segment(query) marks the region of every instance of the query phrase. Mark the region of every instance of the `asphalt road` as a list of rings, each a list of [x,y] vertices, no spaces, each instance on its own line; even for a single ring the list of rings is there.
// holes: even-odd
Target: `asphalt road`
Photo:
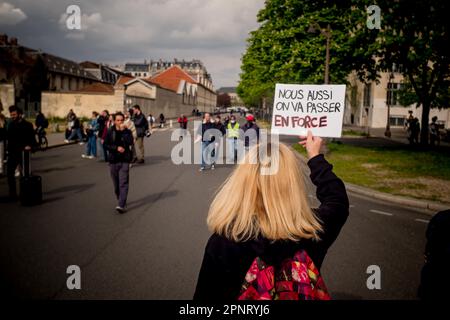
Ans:
[[[42,176],[45,202],[39,207],[25,208],[16,203],[0,202],[0,283],[2,296],[47,299],[190,299],[193,294],[205,244],[209,236],[205,221],[209,205],[216,190],[231,172],[232,165],[220,165],[213,171],[198,172],[199,165],[174,165],[170,157],[172,148],[176,143],[170,141],[171,128],[156,133],[146,140],[146,164],[131,168],[128,212],[122,216],[114,211],[115,201],[107,165],[101,162],[80,158],[85,146],[71,145],[36,154],[33,159],[34,173]],[[426,226],[430,216],[408,209],[350,195],[350,216],[338,239],[329,251],[322,269],[326,284],[335,299],[415,299],[423,258]],[[78,265],[81,269],[81,290],[68,290],[66,284],[67,277],[66,270],[69,265]],[[366,285],[367,269],[372,264],[381,268],[381,290],[369,290]],[[7,195],[6,178],[0,178],[0,197]]]

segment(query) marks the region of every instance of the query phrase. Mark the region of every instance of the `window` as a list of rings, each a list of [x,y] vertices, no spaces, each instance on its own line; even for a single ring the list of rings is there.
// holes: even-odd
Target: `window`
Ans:
[[[364,88],[364,92],[363,105],[365,107],[370,107],[371,103],[371,84],[366,84]]]
[[[400,88],[400,84],[398,83],[388,83],[387,94],[387,104],[389,104],[391,106],[395,106],[400,105],[400,104],[398,100],[398,91]]]
[[[403,116],[398,116],[392,115],[394,116],[390,116],[389,120],[390,126],[404,126],[405,124],[406,118]]]

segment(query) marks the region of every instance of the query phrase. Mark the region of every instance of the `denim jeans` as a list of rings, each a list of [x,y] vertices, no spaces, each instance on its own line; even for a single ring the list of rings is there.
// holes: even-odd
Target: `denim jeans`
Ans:
[[[108,166],[110,166],[110,174],[113,181],[114,189],[115,194],[118,201],[118,205],[122,208],[125,208],[127,200],[128,193],[129,187],[129,163],[112,163]]]
[[[78,137],[78,139],[81,143],[82,141],[82,136],[81,129],[77,128],[79,129],[73,129],[70,135],[67,140],[72,141],[70,140],[74,140],[75,137]]]
[[[97,139],[96,135],[91,135],[93,136],[88,137],[87,147],[86,148],[86,152],[87,156],[89,156],[91,155],[95,157],[97,156]]]
[[[236,158],[237,148],[237,139],[233,138],[227,138],[227,148],[228,148],[227,152],[227,156],[230,162],[232,161],[234,162]]]
[[[201,167],[204,168],[206,167],[207,163],[206,164],[205,153],[206,152],[205,149],[212,143],[208,141],[202,141],[201,150],[202,159],[202,163]],[[208,164],[213,164],[214,162],[212,152],[213,154],[214,150],[213,148],[210,154],[210,163]],[[212,142],[213,144],[215,143],[213,142]]]

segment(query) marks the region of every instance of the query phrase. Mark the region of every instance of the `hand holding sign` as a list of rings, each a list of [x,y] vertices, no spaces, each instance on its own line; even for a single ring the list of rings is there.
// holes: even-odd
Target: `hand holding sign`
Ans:
[[[313,136],[311,131],[309,129],[308,132],[307,137],[301,136],[300,137],[301,141],[298,143],[307,149],[308,157],[310,159],[320,154],[320,150],[322,146],[323,140],[319,137],[315,137]]]
[[[327,137],[341,137],[342,123],[345,104],[345,85],[306,85],[276,84],[272,123],[272,132],[276,134],[301,135],[306,136],[307,130],[311,130],[314,136]]]

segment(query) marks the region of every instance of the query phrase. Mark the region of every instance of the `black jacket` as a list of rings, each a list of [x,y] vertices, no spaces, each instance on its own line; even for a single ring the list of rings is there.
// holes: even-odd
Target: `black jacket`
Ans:
[[[249,130],[255,130],[257,142],[259,139],[260,129],[256,123],[252,122],[247,122],[241,127],[244,132],[244,133]],[[249,147],[250,143],[250,137],[246,136],[245,135],[245,139],[244,143],[246,147]]]
[[[108,130],[104,143],[108,153],[108,163],[118,163],[122,162],[127,163],[131,162],[132,158],[132,154],[133,138],[132,133],[129,129],[125,129],[121,131],[116,130],[115,125]],[[119,153],[117,149],[119,147],[123,147],[126,151],[123,153]]]
[[[202,124],[198,129],[197,134],[202,136],[202,141],[207,142],[212,142],[216,139],[215,138],[214,136],[208,136],[208,134],[207,133],[205,137],[205,133],[210,129],[217,129],[215,123],[207,122],[203,123]],[[210,132],[211,134],[213,133],[211,132]]]
[[[318,209],[314,209],[321,220],[324,231],[320,236],[321,241],[303,240],[298,242],[288,241],[280,241],[272,242],[264,238],[238,243],[215,234],[210,237],[206,247],[194,297],[195,300],[233,301],[237,299],[246,274],[253,260],[259,255],[266,263],[276,266],[287,258],[292,258],[298,249],[305,249],[317,267],[320,268],[328,249],[336,239],[349,214],[349,202],[344,184],[332,171],[332,165],[327,162],[322,154],[308,160],[308,165],[311,171],[311,180],[317,187],[317,197],[321,204]]]
[[[21,121],[10,121],[7,127],[7,148],[8,152],[17,154],[22,152],[27,145],[33,148],[37,146],[34,129],[32,124],[24,119],[19,120]]]
[[[140,115],[135,115],[133,119],[136,129],[137,137],[144,137],[145,135],[145,131],[149,129],[148,121],[147,120],[143,113],[138,114]]]

